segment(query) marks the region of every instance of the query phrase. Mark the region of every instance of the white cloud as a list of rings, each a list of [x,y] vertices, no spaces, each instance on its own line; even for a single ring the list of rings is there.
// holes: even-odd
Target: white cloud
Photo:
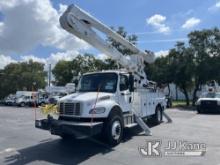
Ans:
[[[96,58],[102,60],[104,60],[108,58],[109,57],[105,54],[101,53],[97,55]]]
[[[58,11],[54,8],[49,0],[6,0],[4,1],[0,1],[0,10],[4,17],[3,22],[0,23],[0,50],[5,54],[12,52],[17,53],[23,53],[28,51],[32,49],[36,46],[40,44],[44,46],[50,46],[58,48],[58,49],[70,51],[88,48],[88,44],[63,30],[59,24],[59,17],[61,13],[66,9],[66,5],[60,5],[60,10]]]
[[[171,38],[169,39],[165,39],[151,40],[141,40],[136,43],[142,44],[147,43],[163,43],[174,42],[183,41],[181,42],[188,41],[188,38]]]
[[[194,27],[198,25],[199,23],[200,25],[201,20],[197,18],[193,17],[191,18],[190,18],[187,20],[185,22],[182,26],[182,28],[187,29],[193,28]]]
[[[21,61],[26,61],[24,62],[31,60],[35,61],[33,62],[38,62],[46,64],[47,63],[47,59],[45,58],[40,58],[36,56],[32,55],[27,55],[19,57],[21,58]]]
[[[147,24],[148,24],[154,27],[157,31],[161,33],[165,33],[165,34],[170,32],[170,27],[165,24],[166,18],[165,16],[158,14],[156,14],[150,17],[151,18],[146,19]]]
[[[215,6],[216,8],[220,8],[220,1],[216,3]]]
[[[52,68],[61,60],[70,61],[74,59],[80,53],[77,51],[65,51],[67,52],[62,52],[52,53],[49,57],[45,58],[41,58],[34,55],[28,55],[20,56],[20,58],[19,60],[15,60],[11,57],[10,56],[0,55],[0,69],[2,69],[7,65],[13,62],[13,63],[22,62],[26,62],[30,60],[33,60],[35,62],[39,62],[45,64],[45,70],[47,70],[50,63],[52,67]]]
[[[213,11],[215,11],[220,10],[220,0],[218,1],[212,6],[207,9],[212,12]]]
[[[50,57],[47,58],[47,65],[50,64],[52,65],[52,68],[55,66],[58,61],[63,60],[70,61],[74,59],[78,54],[79,56],[79,52],[77,51],[65,51],[67,52],[63,52],[53,53],[51,54]]]
[[[63,12],[64,13],[68,6],[63,4],[59,4],[59,14],[60,16]]]
[[[17,0],[7,0],[5,1],[0,1],[0,9],[11,8],[15,6],[17,2]]]
[[[9,56],[1,55],[0,56],[0,69],[2,69],[7,65],[13,62],[17,62]]]
[[[157,52],[155,52],[155,54],[156,58],[160,57],[164,57],[168,55],[169,54],[169,50],[161,50]]]
[[[50,63],[53,69],[54,67],[57,63],[58,62],[61,60],[70,61],[74,59],[78,54],[79,56],[79,52],[77,51],[65,51],[67,52],[62,52],[52,53],[49,57],[45,58],[40,58],[34,55],[31,55],[21,56],[21,61],[27,61],[32,60],[36,62],[44,63],[45,65],[45,70],[47,70]]]
[[[4,23],[2,22],[0,22],[0,35],[2,32],[4,27]]]

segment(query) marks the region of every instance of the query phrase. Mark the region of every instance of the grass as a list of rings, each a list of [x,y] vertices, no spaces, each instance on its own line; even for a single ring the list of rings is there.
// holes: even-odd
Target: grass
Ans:
[[[192,106],[192,102],[190,100],[190,105],[188,106],[186,105],[186,101],[182,100],[176,100],[178,101],[173,100],[172,105],[172,107],[177,108],[181,108],[185,109],[194,110],[195,108],[196,107]]]

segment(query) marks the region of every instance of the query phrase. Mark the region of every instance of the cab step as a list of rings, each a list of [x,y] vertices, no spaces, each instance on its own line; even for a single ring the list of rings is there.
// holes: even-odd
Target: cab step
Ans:
[[[138,125],[137,123],[133,123],[125,125],[125,128],[132,128]]]

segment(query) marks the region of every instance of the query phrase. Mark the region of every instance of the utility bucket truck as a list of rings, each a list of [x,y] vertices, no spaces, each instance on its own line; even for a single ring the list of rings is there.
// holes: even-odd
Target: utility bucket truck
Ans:
[[[150,63],[154,62],[154,53],[144,52],[140,50],[134,45],[86,12],[74,5],[71,5],[60,18],[60,23],[63,29],[83,40],[90,44],[114,60],[115,60],[125,69],[121,70],[116,70],[100,71],[92,73],[87,73],[81,76],[76,93],[61,98],[58,103],[58,112],[59,116],[57,120],[50,116],[46,119],[36,120],[35,125],[38,128],[46,130],[50,130],[51,134],[61,136],[62,138],[71,137],[86,137],[98,134],[103,134],[105,139],[111,144],[115,145],[121,142],[124,128],[130,128],[139,125],[147,135],[151,135],[150,129],[143,120],[151,118],[157,123],[161,123],[163,116],[167,118],[169,122],[171,119],[164,112],[166,105],[166,99],[162,92],[159,92],[154,82],[148,80],[144,70],[144,62]],[[106,40],[99,36],[100,32],[120,43],[133,52],[133,55],[123,55],[116,49],[109,44]]]

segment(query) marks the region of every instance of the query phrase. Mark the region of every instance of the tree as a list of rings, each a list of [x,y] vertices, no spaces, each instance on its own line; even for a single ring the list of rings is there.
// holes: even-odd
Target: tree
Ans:
[[[42,64],[31,60],[27,62],[16,63],[12,63],[6,66],[1,72],[0,78],[1,82],[0,89],[0,97],[3,98],[9,94],[14,93],[19,90],[27,90],[31,91],[33,87],[33,83],[36,82],[35,89],[44,88],[46,84],[45,80],[46,74],[44,70],[44,64]]]
[[[73,77],[73,73],[71,61],[66,61],[62,60],[57,63],[52,71],[53,74],[56,80],[56,85],[61,86],[65,85],[66,83],[71,82]]]
[[[130,55],[135,53],[133,52],[120,43],[114,40],[113,38],[109,37],[108,36],[107,41],[110,44],[120,52],[124,55]],[[136,35],[128,35],[124,28],[124,27],[119,26],[121,27],[119,27],[115,30],[116,29],[114,27],[110,27],[117,32],[115,33],[117,33],[122,36],[122,37],[126,39],[131,43],[135,45],[136,45],[138,39]],[[117,68],[121,67],[118,63],[117,65],[117,61],[110,59],[112,58],[107,58],[105,61],[107,65],[107,68],[113,69],[117,69]]]
[[[119,42],[118,42],[112,38],[110,37],[108,37],[107,41],[120,52],[125,55],[129,55],[135,53],[133,52],[129,49],[123,45]],[[135,45],[136,45],[138,39],[136,35],[128,35],[124,28],[125,27],[120,27],[122,26],[118,27],[119,28],[115,30],[113,26],[112,29],[116,31],[116,33],[117,33],[122,36],[122,37],[126,39],[131,43]]]
[[[106,63],[99,59],[95,58],[95,56],[91,54],[86,54],[84,55],[79,55],[71,61],[59,61],[54,68],[52,72],[56,80],[56,85],[64,85],[67,83],[72,82],[74,81],[74,77],[76,77],[80,74],[84,74],[82,73],[97,71],[105,69],[107,67]]]
[[[56,84],[59,85],[65,85],[66,83],[73,82],[73,78],[79,75],[79,73],[82,74],[88,72],[98,71],[102,70],[117,69],[118,65],[116,61],[109,58],[102,60],[95,58],[95,56],[87,53],[83,55],[79,55],[71,61],[61,61],[57,63],[52,72],[56,80]],[[130,50],[126,48],[120,43],[111,38],[108,38],[107,41],[110,44],[123,54],[134,54]],[[123,37],[129,40],[131,43],[136,44],[137,38],[137,36],[133,35],[127,35],[123,27],[120,27],[115,31]]]
[[[147,64],[146,67],[146,72],[149,78],[154,80],[155,81],[159,84],[167,84],[169,89],[169,83],[175,83],[182,92],[183,92],[186,99],[186,104],[189,105],[189,96],[188,91],[192,89],[193,84],[192,80],[193,72],[193,55],[191,52],[190,48],[186,48],[183,42],[178,42],[175,47],[175,48],[171,49],[168,55],[164,57],[160,57],[156,59],[156,61],[152,64]]]
[[[175,49],[172,49],[169,54],[170,62],[170,70],[169,70],[173,75],[173,81],[179,88],[183,93],[185,96],[187,106],[188,105],[190,104],[189,100],[189,96],[188,91],[190,91],[192,89],[193,85],[193,71],[194,67],[193,62],[193,55],[190,48],[186,48],[183,42],[178,42]]]
[[[220,69],[219,71],[220,65],[220,33],[219,29],[215,28],[211,29],[199,31],[195,31],[191,32],[188,36],[189,38],[189,45],[194,55],[193,59],[194,59],[195,70],[194,71],[194,81],[195,85],[193,93],[193,105],[194,105],[197,98],[197,92],[201,86],[205,84],[209,81],[211,80],[215,80],[219,81],[220,77]]]

